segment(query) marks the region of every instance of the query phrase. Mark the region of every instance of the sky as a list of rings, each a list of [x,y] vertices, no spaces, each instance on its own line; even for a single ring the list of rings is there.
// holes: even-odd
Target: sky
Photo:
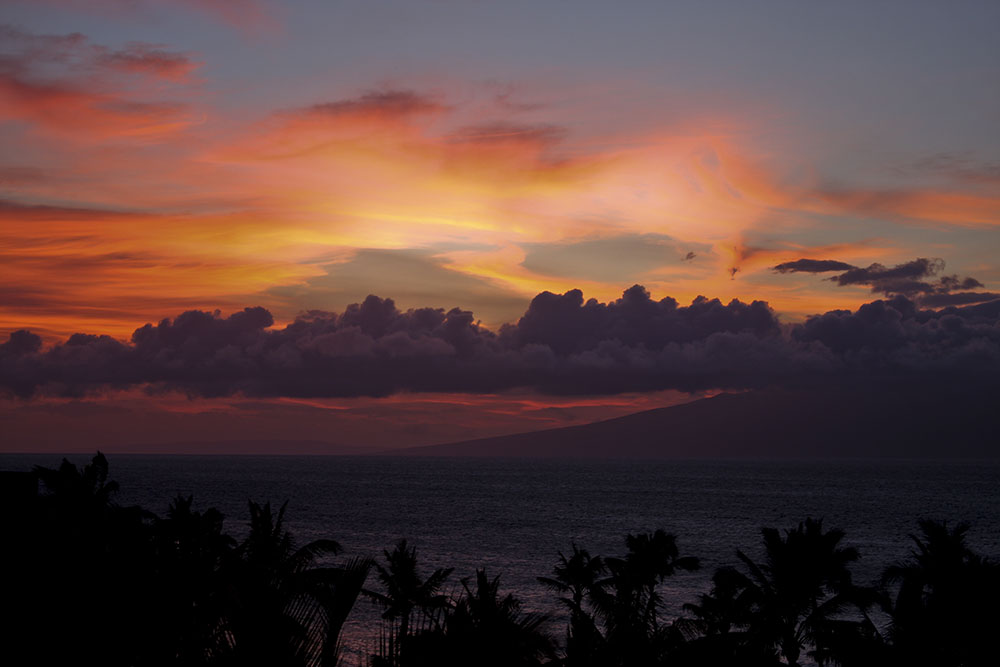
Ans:
[[[873,372],[953,374],[957,381],[1000,367],[995,300],[1000,297],[1000,4],[993,2],[551,2],[176,0],[5,0],[0,6],[0,372],[0,410],[14,435],[1,446],[9,451],[225,441],[317,440],[364,447],[422,444],[586,422],[718,393],[813,377]]]

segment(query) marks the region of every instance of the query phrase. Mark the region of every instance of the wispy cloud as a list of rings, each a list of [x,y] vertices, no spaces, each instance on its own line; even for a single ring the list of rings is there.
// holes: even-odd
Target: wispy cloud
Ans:
[[[186,82],[203,63],[193,60],[189,55],[170,51],[158,45],[139,42],[134,42],[127,45],[124,49],[104,52],[100,57],[100,62],[110,68],[138,74],[146,74],[176,82]]]
[[[179,132],[196,121],[184,103],[152,98],[146,87],[130,84],[128,75],[163,79],[176,84],[186,82],[199,65],[186,54],[168,51],[157,45],[134,43],[119,51],[95,44],[81,34],[55,35],[37,35],[5,26],[0,29],[3,45],[0,49],[0,119],[21,121],[30,128],[46,133],[55,133],[60,140],[87,143],[115,138],[148,141]]]
[[[919,222],[961,226],[1000,226],[1000,197],[994,194],[983,194],[942,189],[916,187],[912,189],[822,189],[810,194],[818,210],[858,216],[880,217],[899,222]]]
[[[978,159],[972,153],[938,152],[915,159],[907,163],[897,166],[895,170],[905,176],[923,176],[927,175],[944,178],[966,184],[989,186],[994,186],[1000,182],[1000,162],[991,162]]]
[[[43,4],[59,9],[66,9],[89,13],[97,12],[114,17],[141,17],[153,12],[170,12],[185,11],[212,18],[218,22],[236,29],[249,35],[258,35],[276,30],[280,25],[278,17],[269,3],[262,0],[7,0],[24,4]]]

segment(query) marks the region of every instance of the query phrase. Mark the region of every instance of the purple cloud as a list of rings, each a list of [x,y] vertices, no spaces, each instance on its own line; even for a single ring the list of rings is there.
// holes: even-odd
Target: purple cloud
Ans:
[[[974,381],[995,376],[1000,367],[1000,302],[934,311],[922,310],[903,296],[864,305],[856,311],[832,311],[785,328],[764,301],[722,303],[700,297],[685,307],[668,297],[655,302],[644,288],[635,285],[613,302],[584,301],[581,291],[538,294],[520,320],[493,332],[478,325],[471,311],[422,308],[400,311],[391,300],[372,296],[340,313],[311,311],[282,329],[272,329],[273,317],[263,308],[247,308],[228,317],[196,310],[137,329],[127,343],[105,336],[78,334],[46,350],[31,332],[17,331],[0,348],[0,387],[22,397],[36,394],[79,395],[100,389],[145,386],[151,389],[174,389],[202,396],[241,394],[256,396],[382,396],[402,391],[479,393],[524,388],[555,394],[593,394],[665,389],[743,388],[869,374],[943,374]]]

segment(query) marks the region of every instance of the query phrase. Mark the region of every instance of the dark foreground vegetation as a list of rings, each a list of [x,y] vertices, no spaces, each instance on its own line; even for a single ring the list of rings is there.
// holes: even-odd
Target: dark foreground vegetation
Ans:
[[[2,558],[4,582],[3,665],[255,665],[281,667],[362,663],[377,667],[562,665],[567,667],[827,665],[862,666],[926,665],[947,666],[996,664],[1000,619],[1000,566],[965,546],[966,526],[921,521],[908,559],[887,567],[877,587],[855,585],[850,568],[860,555],[844,543],[844,534],[810,518],[788,530],[762,528],[763,555],[758,561],[737,550],[733,564],[715,571],[710,590],[684,605],[681,618],[664,618],[661,584],[675,572],[698,569],[698,558],[682,553],[674,536],[660,531],[624,537],[624,554],[606,558],[575,545],[559,556],[551,573],[538,579],[553,593],[553,614],[524,613],[516,597],[502,591],[499,578],[483,570],[453,586],[451,569],[427,571],[404,539],[377,559],[345,559],[332,539],[298,545],[283,524],[285,508],[250,502],[248,536],[239,542],[223,531],[223,517],[216,509],[195,510],[191,498],[177,497],[163,518],[141,508],[118,506],[103,454],[81,469],[65,461],[59,469],[36,468],[34,473],[5,473],[0,482],[6,514]],[[375,604],[380,612],[369,653],[342,659],[340,637],[349,613],[357,604]]]

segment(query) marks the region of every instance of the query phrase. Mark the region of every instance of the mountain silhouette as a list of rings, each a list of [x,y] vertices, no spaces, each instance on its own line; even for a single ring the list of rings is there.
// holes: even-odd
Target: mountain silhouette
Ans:
[[[594,458],[992,458],[998,456],[997,417],[1000,412],[1000,393],[978,387],[911,385],[895,382],[819,388],[770,389],[734,394],[726,393],[684,404],[645,411],[596,423],[436,445],[394,450],[392,454],[446,456],[577,457]]]

